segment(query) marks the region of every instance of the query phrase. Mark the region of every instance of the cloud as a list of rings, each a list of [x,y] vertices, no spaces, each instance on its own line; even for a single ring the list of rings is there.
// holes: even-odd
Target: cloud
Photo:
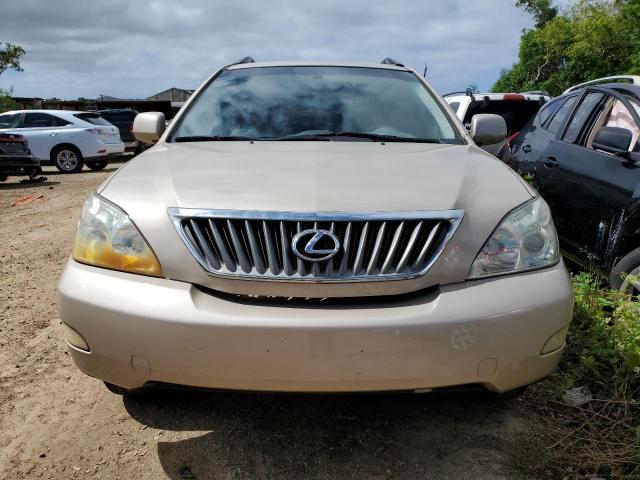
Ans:
[[[145,97],[172,86],[194,88],[219,67],[249,54],[257,60],[292,60],[296,59],[378,61],[389,55],[421,71],[425,62],[429,65],[428,79],[440,91],[460,90],[473,83],[489,89],[502,67],[509,67],[516,59],[521,29],[531,26],[531,20],[508,0],[488,0],[481,2],[423,0],[419,2],[400,0],[386,2],[331,0],[316,1],[240,0],[225,2],[214,0],[191,0],[179,2],[164,0],[119,0],[75,1],[3,0],[0,22],[0,42],[20,43],[26,50],[21,73],[9,72],[0,77],[0,87],[14,86],[14,95],[67,98],[92,97],[102,94],[123,97]]]

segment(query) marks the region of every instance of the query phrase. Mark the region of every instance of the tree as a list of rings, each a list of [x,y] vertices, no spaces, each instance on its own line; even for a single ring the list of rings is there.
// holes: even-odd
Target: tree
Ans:
[[[9,43],[2,44],[0,41],[0,75],[10,68],[16,71],[21,71],[23,70],[21,66],[20,61],[25,52],[23,48],[17,45]]]
[[[544,21],[541,26],[523,32],[519,49],[519,59],[511,68],[502,70],[492,90],[497,91],[546,90],[556,96],[570,86],[599,77],[617,74],[640,72],[640,2],[636,0],[617,0],[613,2],[602,0],[579,0],[564,12]],[[519,0],[517,4],[531,13],[531,5],[541,2],[525,2]],[[534,11],[535,23],[540,23]],[[546,2],[549,8],[553,8],[550,3]]]
[[[25,52],[22,47],[10,43],[6,43],[3,45],[0,41],[0,75],[10,68],[16,71],[23,71],[20,61]],[[12,99],[13,89],[11,88],[7,90],[0,88],[0,113],[11,110],[17,109],[20,106]]]
[[[551,0],[516,0],[516,6],[523,9],[534,17],[536,28],[541,28],[558,15],[558,9]]]

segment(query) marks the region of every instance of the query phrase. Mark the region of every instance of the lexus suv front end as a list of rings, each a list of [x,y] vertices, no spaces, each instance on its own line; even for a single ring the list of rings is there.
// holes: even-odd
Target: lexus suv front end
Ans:
[[[417,390],[478,383],[495,392],[506,392],[542,379],[556,366],[563,349],[572,309],[572,295],[549,210],[543,199],[505,165],[476,146],[504,138],[504,120],[491,115],[476,115],[469,135],[444,102],[414,70],[395,64],[249,63],[233,64],[218,71],[197,90],[166,131],[163,114],[145,113],[137,116],[133,129],[140,140],[157,143],[112,176],[88,198],[82,210],[72,254],[59,284],[59,306],[71,355],[82,371],[122,390],[159,383],[223,389],[323,392]]]

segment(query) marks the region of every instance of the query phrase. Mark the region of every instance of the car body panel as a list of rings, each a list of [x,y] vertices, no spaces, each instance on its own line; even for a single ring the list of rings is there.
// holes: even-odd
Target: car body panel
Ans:
[[[74,361],[85,373],[127,388],[138,388],[152,381],[212,388],[266,391],[306,391],[317,392],[407,390],[480,383],[495,391],[506,391],[543,378],[557,365],[562,349],[541,356],[540,351],[551,334],[567,328],[572,308],[569,279],[563,266],[496,279],[471,281],[448,286],[407,297],[375,299],[364,303],[323,304],[275,302],[223,297],[200,290],[189,283],[149,278],[142,282],[137,275],[99,270],[70,261],[59,285],[59,304],[61,319],[86,337],[91,353],[69,347]],[[480,365],[491,365],[488,372]]]

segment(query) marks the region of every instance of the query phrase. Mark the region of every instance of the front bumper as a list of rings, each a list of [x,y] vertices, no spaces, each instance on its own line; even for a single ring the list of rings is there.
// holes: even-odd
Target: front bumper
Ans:
[[[546,377],[558,363],[563,348],[542,356],[541,348],[553,334],[569,325],[573,303],[569,280],[563,264],[535,272],[441,286],[431,291],[388,300],[370,299],[304,306],[260,303],[208,294],[188,283],[141,276],[89,267],[70,260],[59,283],[59,309],[62,320],[82,335],[91,349],[90,353],[68,346],[76,365],[87,374],[126,388],[140,387],[151,381],[211,388],[268,391],[312,391],[316,392],[409,390],[481,383],[491,390],[503,392]]]

